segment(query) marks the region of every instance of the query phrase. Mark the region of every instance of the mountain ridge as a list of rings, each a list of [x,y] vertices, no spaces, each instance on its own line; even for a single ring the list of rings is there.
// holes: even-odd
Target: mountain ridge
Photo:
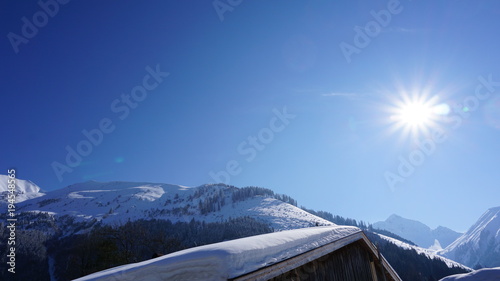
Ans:
[[[175,221],[189,221],[194,218],[207,222],[218,222],[241,216],[249,216],[261,221],[269,223],[274,229],[279,230],[307,227],[313,225],[328,225],[332,223],[276,198],[286,199],[293,203],[294,200],[287,196],[276,194],[268,189],[253,187],[240,188],[222,184],[208,184],[195,187],[158,183],[113,181],[107,182],[88,181],[71,185],[64,188],[38,194],[33,198],[29,198],[17,204],[18,211],[25,212],[42,212],[58,216],[70,215],[81,221],[95,219],[104,223],[117,223],[132,220],[154,218]]]
[[[467,232],[462,235],[447,247],[438,253],[472,267],[493,267],[500,266],[500,206],[489,208],[486,212],[482,214],[475,224],[470,227]]]
[[[223,184],[209,184],[193,187],[160,183],[115,181],[111,182],[86,181],[45,193],[36,193],[40,190],[32,190],[38,197],[26,200],[17,204],[19,237],[20,245],[37,245],[35,253],[32,247],[20,247],[18,252],[20,261],[26,262],[23,266],[36,262],[40,274],[48,274],[52,276],[66,276],[65,269],[75,267],[76,271],[81,270],[81,262],[77,262],[82,251],[97,258],[102,255],[103,261],[90,266],[94,269],[106,269],[120,264],[133,262],[135,258],[142,260],[150,258],[153,251],[165,252],[203,244],[218,242],[241,237],[283,230],[350,223],[360,226],[369,233],[371,228],[363,223],[358,224],[356,220],[339,217],[334,223],[297,207],[297,201],[287,195],[277,194],[269,189],[257,187],[246,187],[240,188]],[[404,274],[414,275],[420,272],[430,273],[435,269],[440,268],[448,272],[457,272],[444,260],[436,261],[429,256],[421,257],[406,250],[399,244],[393,249],[383,249],[397,260],[403,257],[413,257],[419,259],[420,263],[409,270],[404,265],[397,268]],[[103,243],[114,247],[101,249],[96,253],[93,249]],[[51,261],[60,267],[46,267]],[[107,259],[118,255],[119,260]],[[0,204],[0,209],[5,208],[7,204]],[[325,215],[328,213],[319,211],[316,213]],[[68,253],[72,253],[72,259],[68,258]],[[76,277],[66,278],[60,277],[64,280]],[[133,253],[129,249],[135,249]]]
[[[445,248],[462,234],[447,227],[439,226],[433,229],[419,221],[405,218],[395,214],[392,214],[384,221],[377,222],[373,224],[374,228],[387,230],[415,243],[421,247],[426,248],[436,247],[436,245],[440,245]]]

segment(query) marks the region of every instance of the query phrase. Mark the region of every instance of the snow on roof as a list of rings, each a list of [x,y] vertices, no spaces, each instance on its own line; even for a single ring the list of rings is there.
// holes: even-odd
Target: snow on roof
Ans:
[[[462,281],[491,281],[500,280],[500,267],[495,267],[497,268],[486,268],[474,271],[470,273],[466,274],[458,274],[449,276],[439,280],[440,281],[453,281],[457,280]]]
[[[157,258],[138,263],[125,265],[102,271],[77,279],[81,281],[86,280],[152,280],[225,280],[239,276],[290,258],[362,231],[358,228],[349,226],[324,226],[284,231],[249,237],[218,243],[187,249]]]

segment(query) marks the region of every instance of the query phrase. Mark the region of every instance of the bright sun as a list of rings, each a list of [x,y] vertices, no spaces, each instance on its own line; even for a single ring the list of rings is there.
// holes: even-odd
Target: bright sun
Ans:
[[[392,124],[391,129],[393,131],[402,131],[402,136],[408,136],[417,137],[428,134],[432,128],[438,126],[438,123],[441,116],[446,115],[449,111],[449,107],[445,104],[438,104],[438,100],[437,96],[429,98],[429,95],[423,94],[414,94],[410,95],[406,92],[403,92],[398,100],[393,103],[389,110],[391,113],[390,120]]]
[[[398,113],[393,117],[398,121],[406,125],[411,126],[424,126],[428,125],[431,120],[432,122],[433,112],[432,107],[423,103],[411,102],[401,106]]]

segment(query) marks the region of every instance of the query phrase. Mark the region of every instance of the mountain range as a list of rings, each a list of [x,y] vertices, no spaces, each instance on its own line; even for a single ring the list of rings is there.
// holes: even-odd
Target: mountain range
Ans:
[[[383,229],[389,231],[398,235],[415,243],[419,246],[425,248],[431,248],[437,250],[439,250],[448,246],[462,234],[443,226],[439,226],[435,229],[433,229],[421,222],[415,220],[407,219],[394,214],[384,221],[374,223],[373,227],[377,229]]]
[[[459,233],[445,227],[440,226],[432,230],[426,225],[418,221],[404,218],[397,215],[391,215],[387,220],[373,224],[373,228],[387,230],[413,242],[422,247],[433,251],[442,256],[458,262],[472,268],[496,267],[500,266],[500,207],[489,208],[465,233]]]
[[[240,188],[223,184],[207,184],[195,187],[158,183],[136,182],[103,182],[89,181],[71,185],[61,189],[45,192],[33,182],[17,179],[16,198],[16,211],[24,215],[19,221],[20,239],[24,236],[30,241],[35,239],[34,244],[57,245],[52,248],[39,248],[37,256],[40,262],[51,264],[56,260],[61,263],[66,255],[57,250],[67,239],[88,233],[92,229],[100,229],[108,232],[112,229],[126,229],[127,223],[144,220],[163,220],[173,224],[179,222],[189,236],[191,229],[201,229],[207,224],[207,231],[213,231],[208,224],[218,223],[235,225],[247,223],[249,228],[255,220],[258,232],[277,231],[323,225],[335,225],[332,221],[343,224],[330,218],[322,215],[327,212],[311,213],[297,206],[297,202],[289,196],[275,193],[269,189],[258,187],[248,187]],[[378,226],[387,226],[388,230],[402,237],[415,242],[425,248],[435,241],[443,245],[455,245],[456,251],[443,251],[442,254],[453,260],[459,260],[466,248],[471,246],[470,239],[463,239],[461,244],[452,243],[460,234],[444,227],[433,230],[421,223],[393,215],[386,222],[373,224],[374,230]],[[405,244],[393,238],[387,238],[385,233],[379,237],[402,249],[414,251],[418,254],[423,254],[430,260],[439,259],[451,268],[468,269],[459,264],[439,256],[440,253]],[[7,185],[0,183],[0,212],[5,213],[7,190]],[[498,230],[498,225],[481,223],[474,227],[489,231]],[[492,241],[496,243],[498,234],[479,234],[473,231],[469,235],[479,235],[479,239],[495,237]],[[249,231],[231,236],[231,231],[226,229],[221,239],[227,234],[231,237],[238,237],[247,233],[251,235]],[[67,241],[68,245],[75,245],[75,241],[92,237],[87,235]],[[7,177],[0,174],[0,182],[7,182]],[[421,233],[420,237],[411,237],[410,233]],[[491,214],[482,219],[485,221],[495,216]],[[50,269],[51,275],[62,275]],[[181,247],[179,240],[172,247]],[[187,238],[197,244],[194,236]],[[268,225],[269,230],[262,229],[262,225]],[[240,221],[233,220],[239,218],[247,218]]]
[[[78,221],[88,221],[93,219],[106,224],[117,224],[140,219],[158,219],[188,222],[192,219],[207,222],[218,222],[239,217],[247,216],[269,224],[275,231],[308,227],[315,225],[332,225],[329,221],[311,214],[287,202],[290,198],[284,195],[279,195],[268,189],[256,187],[239,188],[221,184],[208,184],[193,188],[177,185],[150,183],[120,182],[104,182],[88,181],[45,193],[37,186],[31,182],[23,180],[17,180],[17,208],[19,212],[46,213],[61,217],[67,215],[74,217]],[[1,202],[6,202],[7,187],[0,186],[0,192],[2,196]]]

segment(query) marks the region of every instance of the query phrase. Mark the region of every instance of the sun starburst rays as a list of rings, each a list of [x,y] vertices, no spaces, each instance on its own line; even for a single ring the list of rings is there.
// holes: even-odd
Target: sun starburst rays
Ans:
[[[391,105],[389,109],[390,116],[389,121],[391,125],[389,130],[393,133],[400,132],[402,139],[414,139],[429,135],[432,129],[439,126],[438,122],[446,110],[445,106],[442,104],[438,104],[438,97],[429,95],[428,92],[421,92],[415,91],[410,93],[402,91]]]

